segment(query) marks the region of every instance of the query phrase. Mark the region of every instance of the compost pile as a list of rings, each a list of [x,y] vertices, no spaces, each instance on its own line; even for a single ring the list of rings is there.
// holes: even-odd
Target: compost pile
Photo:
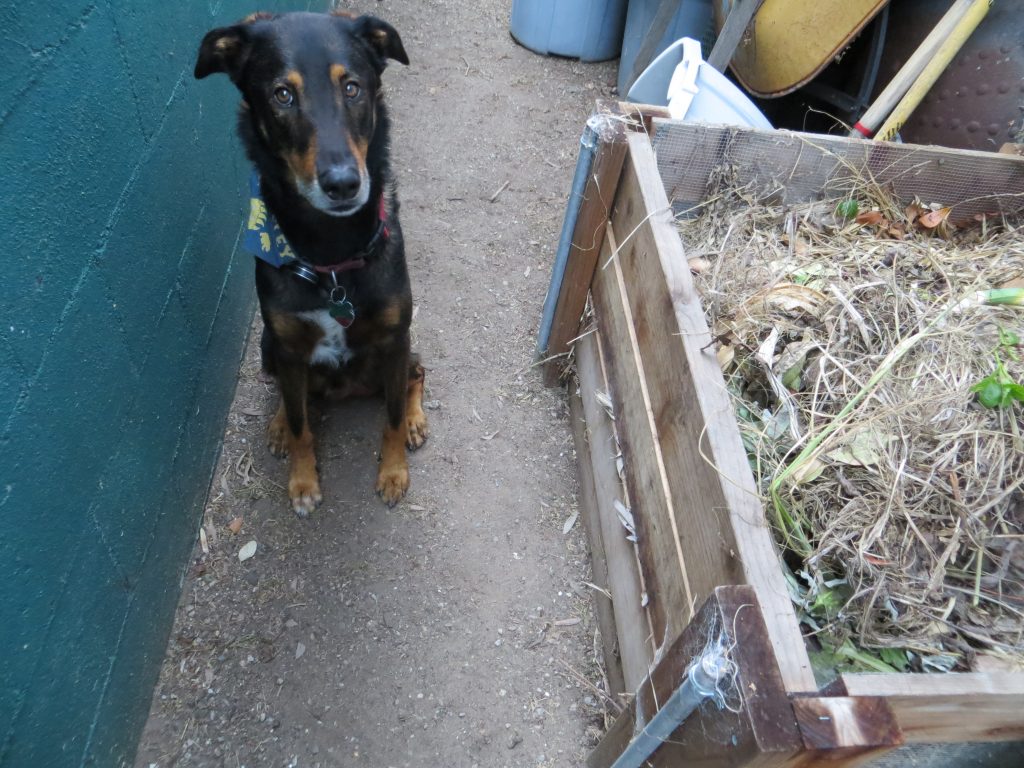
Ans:
[[[1012,304],[1024,291],[1024,223],[991,218],[953,227],[949,209],[917,202],[904,208],[867,183],[833,200],[786,206],[720,180],[697,216],[680,219],[679,228],[737,413],[743,440],[788,570],[787,575],[817,670],[939,671],[1019,667],[1024,660],[1024,454],[1024,307]]]

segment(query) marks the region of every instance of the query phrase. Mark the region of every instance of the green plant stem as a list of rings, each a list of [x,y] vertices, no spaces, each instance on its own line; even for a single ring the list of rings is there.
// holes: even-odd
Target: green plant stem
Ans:
[[[981,303],[989,305],[1003,305],[1024,306],[1024,288],[1003,288],[1001,289],[991,289],[977,292],[977,300]]]

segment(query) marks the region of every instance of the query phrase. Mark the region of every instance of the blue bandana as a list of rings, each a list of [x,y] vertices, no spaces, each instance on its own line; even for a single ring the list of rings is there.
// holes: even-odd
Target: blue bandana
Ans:
[[[261,195],[259,173],[254,169],[250,177],[250,211],[244,235],[243,248],[277,269],[286,263],[295,262],[297,258],[280,229],[276,219],[268,209]]]

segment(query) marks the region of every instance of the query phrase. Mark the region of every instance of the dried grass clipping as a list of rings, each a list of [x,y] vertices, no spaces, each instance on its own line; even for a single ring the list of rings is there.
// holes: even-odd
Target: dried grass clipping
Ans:
[[[867,184],[826,202],[785,205],[718,179],[718,188],[696,217],[680,219],[680,231],[704,304],[754,473],[787,563],[792,592],[817,654],[827,667],[885,670],[971,670],[981,655],[1020,665],[1024,658],[1024,404],[1011,400],[1002,407],[983,408],[974,389],[1000,366],[1012,383],[1024,382],[1024,308],[981,304],[976,292],[1016,284],[1024,275],[1024,230],[1019,223],[988,220],[957,231],[948,221],[949,210],[917,204],[904,208]]]

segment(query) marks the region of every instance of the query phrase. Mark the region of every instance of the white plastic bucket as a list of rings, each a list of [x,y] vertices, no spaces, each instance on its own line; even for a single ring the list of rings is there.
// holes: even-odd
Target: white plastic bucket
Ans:
[[[692,38],[682,38],[674,43],[655,59],[641,75],[629,91],[627,99],[633,102],[668,106],[670,85],[675,79],[677,106],[682,106],[688,93],[691,97],[680,113],[672,116],[689,121],[770,129],[772,125],[748,97],[725,76],[703,61],[700,54],[700,43]]]

